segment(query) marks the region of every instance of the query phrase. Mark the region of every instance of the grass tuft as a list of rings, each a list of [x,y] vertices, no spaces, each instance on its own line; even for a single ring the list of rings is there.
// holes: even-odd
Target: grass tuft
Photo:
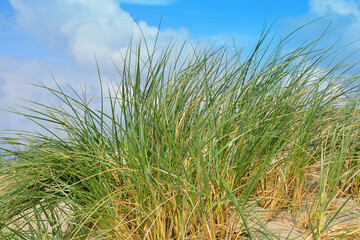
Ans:
[[[162,50],[150,50],[145,39],[136,46],[130,44],[121,64],[116,66],[120,80],[106,87],[102,83],[99,69],[101,92],[98,108],[93,107],[93,99],[88,99],[86,92],[66,91],[61,87],[50,88],[42,84],[36,85],[57,99],[59,106],[28,101],[24,107],[30,114],[16,110],[12,111],[33,121],[47,133],[11,131],[12,135],[0,138],[1,144],[5,145],[1,156],[3,160],[0,176],[0,239],[229,239],[272,239],[280,238],[267,224],[286,218],[294,226],[288,236],[297,231],[299,238],[325,239],[358,236],[360,227],[358,204],[360,183],[359,144],[359,76],[349,73],[356,64],[348,64],[344,60],[323,69],[324,63],[334,56],[338,49],[332,47],[325,49],[317,47],[323,37],[304,43],[294,50],[288,50],[287,44],[294,33],[276,42],[275,37],[268,41],[271,28],[264,28],[262,35],[251,52],[244,57],[239,49],[231,50],[226,46],[195,49],[187,56],[183,51],[184,45],[176,52],[176,44],[172,43]],[[345,213],[358,220],[347,226],[333,224]],[[342,198],[347,200],[339,206],[334,204]]]

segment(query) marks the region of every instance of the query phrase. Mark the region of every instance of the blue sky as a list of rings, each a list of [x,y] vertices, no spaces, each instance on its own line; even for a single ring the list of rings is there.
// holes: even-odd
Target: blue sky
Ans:
[[[24,84],[40,82],[53,86],[52,73],[60,84],[68,83],[76,89],[81,89],[85,82],[91,94],[96,92],[98,83],[94,55],[94,51],[99,61],[104,79],[112,79],[116,76],[110,59],[119,60],[119,52],[124,51],[135,28],[134,20],[139,23],[150,43],[154,40],[161,17],[160,44],[165,44],[172,37],[181,41],[185,40],[191,43],[216,42],[221,44],[234,38],[238,46],[251,47],[257,40],[266,17],[269,22],[277,20],[273,30],[280,35],[290,31],[310,21],[321,17],[325,18],[301,31],[301,35],[294,41],[295,45],[308,38],[317,37],[332,20],[331,31],[322,44],[326,45],[340,38],[346,43],[360,39],[360,0],[251,0],[226,0],[220,1],[200,0],[45,0],[0,0],[0,108],[14,107],[20,103],[18,97],[41,101],[45,101],[50,97],[44,92]],[[30,123],[6,112],[0,110],[0,129],[17,128],[27,128]],[[344,56],[360,48],[360,43],[356,42],[338,54]],[[358,61],[360,55],[356,54],[353,59]]]

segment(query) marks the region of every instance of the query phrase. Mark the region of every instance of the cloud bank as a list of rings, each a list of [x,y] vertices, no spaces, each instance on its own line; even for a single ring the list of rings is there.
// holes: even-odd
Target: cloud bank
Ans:
[[[114,0],[35,0],[31,1],[23,0],[11,0],[11,3],[16,12],[16,18],[19,28],[35,37],[64,56],[73,60],[80,66],[94,66],[94,52],[100,61],[109,61],[109,57],[118,55],[118,51],[127,47],[132,36],[137,39],[140,35],[139,26],[149,44],[154,43],[156,36],[159,31],[159,42],[167,42],[172,38],[183,40],[188,39],[188,32],[184,29],[175,30],[170,28],[161,30],[154,26],[150,26],[144,21],[135,22],[131,15],[120,7],[120,3]],[[148,1],[153,4],[167,3],[170,1]],[[144,1],[130,1],[139,3]]]

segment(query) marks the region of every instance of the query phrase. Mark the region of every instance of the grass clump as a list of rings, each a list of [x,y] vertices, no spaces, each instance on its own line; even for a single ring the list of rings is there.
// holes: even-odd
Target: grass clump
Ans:
[[[324,69],[322,64],[336,53],[335,48],[321,49],[317,47],[321,38],[304,43],[294,50],[285,50],[291,35],[274,43],[266,43],[270,29],[265,29],[252,51],[245,58],[239,50],[229,50],[226,46],[192,50],[184,62],[181,53],[175,51],[176,44],[171,43],[163,50],[150,49],[145,42],[135,47],[130,45],[121,65],[115,65],[120,79],[104,91],[101,83],[100,108],[93,108],[84,91],[81,95],[74,90],[67,92],[61,87],[52,88],[42,85],[37,86],[47,90],[60,101],[59,105],[44,104],[28,101],[29,105],[25,107],[31,114],[17,113],[34,121],[47,132],[14,132],[13,136],[2,136],[1,143],[8,146],[1,155],[5,160],[0,175],[0,239],[252,239],[277,238],[265,224],[287,214],[294,223],[294,228],[300,229],[299,236],[309,236],[315,239],[332,236],[355,236],[357,230],[329,231],[337,216],[343,212],[354,213],[342,206],[335,211],[331,210],[332,203],[344,195],[348,201],[359,198],[359,147],[358,76],[347,73],[357,64],[347,64],[343,62]]]

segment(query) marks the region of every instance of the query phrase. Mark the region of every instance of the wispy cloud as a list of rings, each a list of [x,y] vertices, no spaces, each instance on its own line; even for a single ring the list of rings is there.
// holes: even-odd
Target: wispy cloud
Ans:
[[[309,3],[310,8],[313,13],[324,16],[325,15],[329,15],[346,17],[353,18],[351,19],[359,24],[360,24],[360,3],[359,1],[349,0],[310,0]]]
[[[360,32],[360,2],[357,0],[309,0],[308,3],[309,9],[307,13],[297,17],[291,17],[283,20],[282,22],[285,29],[294,29],[294,26],[302,26],[305,24],[318,19],[315,23],[308,25],[300,31],[302,33],[296,36],[298,41],[304,41],[308,39],[313,39],[320,36],[325,31],[325,27],[330,23],[330,27],[325,37],[320,41],[321,47],[329,46],[337,42],[337,46],[345,46],[336,55],[337,59],[339,60],[351,55],[353,56],[348,60],[352,62],[357,62],[360,56],[359,50],[360,48],[360,35],[355,33]],[[351,72],[355,73],[360,70],[359,68],[353,68]]]
[[[332,20],[332,27],[333,31],[330,33],[330,37],[337,39],[341,37],[347,43],[354,42],[351,47],[353,51],[360,49],[360,35],[354,33],[360,32],[360,2],[356,0],[309,0],[310,13],[318,17],[330,17]]]

